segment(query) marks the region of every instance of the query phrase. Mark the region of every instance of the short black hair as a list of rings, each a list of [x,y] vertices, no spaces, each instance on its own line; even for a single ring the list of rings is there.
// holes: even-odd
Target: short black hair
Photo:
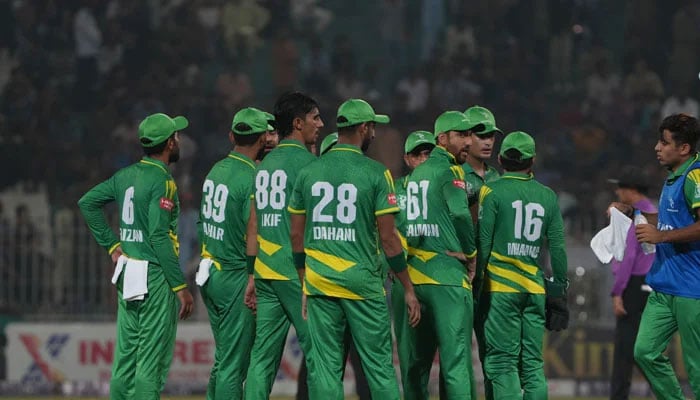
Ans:
[[[256,143],[262,135],[263,135],[267,132],[260,132],[252,134],[239,134],[232,130],[233,135],[235,144],[236,145],[245,147],[250,146]],[[243,132],[253,129],[247,124],[242,122],[237,124],[233,127],[239,131]]]
[[[500,162],[505,171],[520,171],[528,169],[532,167],[533,163],[533,158],[521,159],[522,154],[519,150],[515,149],[509,149],[505,151],[505,154],[500,155]]]
[[[154,146],[148,147],[144,145],[151,143],[151,140],[146,138],[141,138],[140,141],[142,145],[144,153],[147,156],[157,155],[163,153],[163,152],[167,146],[169,140],[173,137],[174,133],[165,140]]]
[[[671,133],[671,137],[677,145],[688,144],[695,150],[700,134],[700,126],[697,119],[687,114],[679,113],[665,117],[659,127],[659,139],[663,138],[663,133],[666,129]]]
[[[319,108],[317,102],[311,97],[300,92],[288,92],[282,95],[275,103],[273,111],[275,118],[275,122],[274,127],[277,129],[280,140],[287,137],[292,133],[293,127],[293,120],[296,118],[303,118],[315,108]]]

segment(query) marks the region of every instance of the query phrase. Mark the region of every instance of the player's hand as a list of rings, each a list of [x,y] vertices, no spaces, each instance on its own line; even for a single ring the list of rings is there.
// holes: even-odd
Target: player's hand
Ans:
[[[624,304],[621,296],[613,296],[613,310],[616,317],[622,317],[626,315],[627,315],[627,313],[624,307]]]
[[[250,308],[254,315],[256,313],[257,301],[255,286],[254,277],[253,275],[249,275],[248,283],[245,291],[244,300],[245,305]]]
[[[113,263],[113,265],[116,265],[119,258],[123,253],[122,250],[121,246],[118,246],[111,254],[111,259]]]
[[[179,313],[179,319],[183,320],[187,319],[191,314],[193,310],[193,298],[188,288],[186,288],[181,290],[176,293],[179,300],[181,304],[181,307]]]
[[[663,242],[663,233],[654,226],[650,224],[640,224],[635,227],[636,237],[639,242],[644,242],[648,243],[655,244]]]
[[[416,327],[420,321],[421,315],[420,304],[418,300],[412,287],[410,290],[406,290],[404,295],[408,313],[409,323],[411,327]]]
[[[464,264],[467,269],[469,282],[471,283],[473,281],[476,271],[476,257],[467,257],[463,252],[458,252],[446,251],[446,255],[456,258]]]
[[[305,293],[303,293],[302,296],[302,306],[301,310],[303,319],[306,320],[307,320],[308,315],[307,312],[307,297]]]
[[[606,209],[606,214],[609,219],[610,215],[611,212],[609,209],[613,207],[616,208],[624,214],[628,216],[631,216],[634,210],[632,206],[619,202],[612,202]]]

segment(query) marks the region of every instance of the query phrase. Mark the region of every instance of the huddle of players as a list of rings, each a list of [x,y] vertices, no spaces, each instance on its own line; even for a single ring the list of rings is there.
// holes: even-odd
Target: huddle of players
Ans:
[[[290,324],[294,325],[307,364],[310,399],[342,399],[347,336],[352,338],[373,399],[400,399],[393,363],[390,314],[384,289],[388,266],[392,279],[392,310],[405,399],[428,399],[428,379],[435,352],[440,351],[441,399],[476,399],[471,359],[472,329],[476,334],[486,382],[487,397],[501,399],[547,397],[542,356],[544,327],[559,331],[568,325],[566,265],[563,225],[554,192],[532,179],[535,142],[527,133],[513,132],[504,138],[498,159],[505,172],[503,176],[484,162],[490,158],[498,128],[491,113],[478,105],[463,112],[447,111],[435,120],[434,132],[411,132],[405,143],[405,160],[412,172],[395,183],[385,166],[363,155],[374,137],[376,123],[389,123],[389,116],[377,114],[365,100],[347,99],[336,112],[337,135],[325,139],[318,159],[306,149],[314,146],[323,123],[316,101],[297,91],[279,97],[271,114],[251,107],[235,114],[229,135],[233,150],[213,166],[204,182],[198,228],[202,259],[196,277],[208,312],[216,346],[214,362],[207,391],[207,399],[268,399],[277,373]],[[152,345],[166,355],[152,362],[155,370],[149,383],[154,395],[162,388],[172,354],[173,327],[167,326],[168,339]],[[164,228],[176,226],[177,200],[174,182],[155,197]],[[152,329],[159,323],[120,321],[122,314],[143,312],[120,300],[117,353],[134,330]],[[179,150],[174,132],[186,126],[177,117],[161,135],[139,128],[139,138],[167,143],[166,150]],[[113,368],[126,376],[124,393],[139,393],[139,363],[129,371],[118,364],[118,353]],[[546,237],[554,278],[546,279],[537,259]],[[101,225],[91,227],[101,245],[111,250],[122,247]],[[279,134],[279,144],[256,166],[272,130]],[[128,200],[111,194],[93,202],[92,210],[115,198],[125,211]],[[168,279],[173,294],[187,292],[179,279]],[[176,309],[174,296],[166,300],[170,316]],[[148,269],[149,291],[152,278],[161,276]],[[126,346],[120,351],[131,360]],[[146,162],[168,171],[145,157]]]
[[[489,399],[521,398],[547,398],[547,389],[543,372],[542,345],[545,326],[555,330],[566,329],[568,314],[565,298],[567,283],[563,224],[554,192],[533,180],[534,139],[521,131],[505,137],[498,159],[506,174],[502,175],[484,162],[490,158],[498,129],[490,111],[476,105],[465,112],[447,111],[437,118],[433,132],[411,132],[405,143],[405,160],[412,172],[394,183],[387,168],[363,155],[373,139],[376,123],[389,123],[388,116],[376,114],[366,101],[351,98],[339,107],[336,119],[338,133],[325,138],[318,160],[306,149],[314,145],[323,123],[316,102],[299,92],[281,96],[271,114],[249,108],[237,112],[232,128],[234,151],[216,165],[205,180],[202,208],[202,270],[210,270],[209,281],[201,284],[218,347],[208,394],[209,398],[268,399],[278,369],[290,324],[294,325],[307,364],[310,399],[342,399],[347,332],[359,354],[372,398],[399,399],[399,390],[392,364],[391,325],[383,285],[388,268],[393,279],[392,308],[405,399],[427,399],[430,368],[436,351],[440,350],[441,396],[448,399],[477,398],[471,359],[471,330],[476,331]],[[208,199],[225,199],[236,212],[234,226],[216,221]],[[252,156],[263,149],[265,133],[273,129],[268,123],[274,124],[281,142],[254,168]],[[546,280],[537,260],[547,237],[554,279]],[[237,264],[227,273],[223,256],[235,252]],[[214,189],[220,185],[228,188],[228,196],[218,196]],[[220,241],[219,228],[234,242]],[[244,259],[248,275],[241,272]]]

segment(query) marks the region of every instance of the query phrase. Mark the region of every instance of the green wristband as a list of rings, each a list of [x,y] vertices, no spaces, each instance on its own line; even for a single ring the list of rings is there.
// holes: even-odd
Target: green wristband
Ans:
[[[249,274],[253,274],[254,272],[254,267],[256,259],[256,256],[251,255],[247,255],[246,258],[246,265],[248,273]]]
[[[296,269],[303,269],[305,268],[305,264],[306,256],[305,252],[293,252],[293,262]]]
[[[407,264],[406,259],[402,251],[401,253],[391,257],[386,257],[388,264],[393,271],[397,273],[401,272],[407,269]]]

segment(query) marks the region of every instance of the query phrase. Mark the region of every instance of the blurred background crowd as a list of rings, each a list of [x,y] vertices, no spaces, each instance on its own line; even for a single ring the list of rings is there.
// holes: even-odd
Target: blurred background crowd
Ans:
[[[113,300],[101,291],[108,286],[107,272],[107,259],[76,218],[76,200],[89,188],[142,156],[136,129],[141,119],[154,111],[187,116],[191,123],[181,139],[182,159],[174,168],[182,205],[180,234],[183,269],[197,256],[195,229],[201,182],[211,165],[228,151],[227,135],[232,117],[239,108],[253,105],[269,111],[279,93],[292,89],[308,92],[318,100],[326,127],[323,135],[333,132],[336,107],[344,99],[360,96],[393,118],[390,126],[379,128],[370,155],[386,163],[397,177],[404,173],[401,149],[406,134],[415,129],[431,130],[435,117],[447,109],[463,110],[475,103],[492,109],[501,130],[526,130],[538,140],[536,178],[558,191],[571,243],[586,243],[594,232],[606,224],[605,209],[614,196],[609,182],[625,164],[636,165],[658,189],[665,174],[656,161],[654,151],[660,117],[681,111],[698,116],[697,90],[700,67],[700,2],[691,0],[346,0],[0,0],[0,263],[0,281],[5,282],[0,308],[22,314],[59,314],[65,305],[74,316],[113,313]],[[582,318],[598,314],[584,297]],[[573,252],[573,263],[585,263],[585,257]],[[572,274],[586,274],[572,265]]]

